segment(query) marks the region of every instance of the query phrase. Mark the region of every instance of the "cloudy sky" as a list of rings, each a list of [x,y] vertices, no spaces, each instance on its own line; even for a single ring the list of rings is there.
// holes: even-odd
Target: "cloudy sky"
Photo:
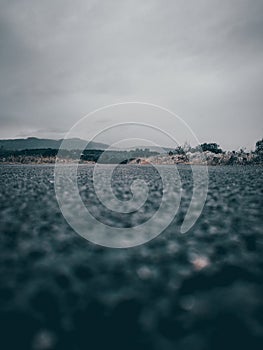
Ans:
[[[144,0],[100,0],[44,0],[0,0],[0,117],[1,123],[0,138],[9,138],[33,136],[59,138],[81,117],[94,109],[110,104],[128,101],[139,101],[157,104],[172,110],[188,123],[201,141],[216,141],[225,149],[235,149],[244,146],[250,149],[254,147],[255,141],[263,137],[263,0]]]

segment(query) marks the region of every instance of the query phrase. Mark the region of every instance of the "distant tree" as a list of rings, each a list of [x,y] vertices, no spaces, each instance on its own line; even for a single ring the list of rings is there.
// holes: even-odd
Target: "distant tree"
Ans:
[[[259,155],[263,155],[263,139],[261,140],[260,140],[256,142],[255,153]]]
[[[209,151],[216,154],[221,153],[223,153],[222,149],[218,147],[220,146],[219,145],[215,143],[204,143],[200,145],[202,146],[201,147],[202,151]]]
[[[182,147],[185,153],[190,152],[192,148],[190,144],[191,143],[185,142],[183,146]]]
[[[185,154],[185,152],[183,148],[184,147],[178,146],[174,151],[173,153],[176,154],[180,155]]]
[[[262,163],[263,159],[263,139],[260,140],[256,142],[255,153],[257,157],[256,156],[257,160],[255,161]]]

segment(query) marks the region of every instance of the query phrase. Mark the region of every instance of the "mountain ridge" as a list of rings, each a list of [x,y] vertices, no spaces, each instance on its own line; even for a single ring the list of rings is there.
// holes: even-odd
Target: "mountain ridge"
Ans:
[[[108,145],[103,143],[99,143],[91,141],[90,142],[79,138],[61,139],[50,139],[46,138],[28,137],[29,138],[7,139],[0,139],[0,148],[7,150],[13,150],[36,149],[43,149],[48,148],[55,149],[59,149],[63,141],[66,149],[71,150],[77,149],[81,150],[85,149],[87,144],[89,144],[89,149],[104,149],[108,148]]]
[[[88,149],[107,150],[106,149],[118,151],[122,150],[125,151],[134,150],[138,148],[143,149],[148,149],[156,151],[155,147],[147,145],[143,146],[133,146],[124,148],[112,147],[106,144],[97,142],[89,141],[84,140],[79,138],[61,139],[38,138],[36,137],[30,137],[26,138],[4,139],[0,139],[0,149],[5,150],[12,151],[16,151],[36,149],[59,149],[63,140],[65,145],[65,149],[70,150],[82,150],[86,149],[86,145],[89,144]],[[163,152],[169,152],[172,148],[163,147]]]

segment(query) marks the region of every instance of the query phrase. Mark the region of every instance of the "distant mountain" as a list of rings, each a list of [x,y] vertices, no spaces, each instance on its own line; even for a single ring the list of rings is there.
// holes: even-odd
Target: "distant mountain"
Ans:
[[[59,149],[63,139],[56,140],[52,139],[42,139],[34,137],[30,137],[25,139],[12,139],[0,140],[0,148],[7,150],[14,150],[37,149],[44,149],[48,148],[55,149]],[[82,150],[86,147],[87,141],[77,138],[73,138],[69,139],[65,139],[65,149],[70,150]],[[109,146],[102,143],[90,142],[88,148],[91,149],[101,149],[101,150],[105,149]]]

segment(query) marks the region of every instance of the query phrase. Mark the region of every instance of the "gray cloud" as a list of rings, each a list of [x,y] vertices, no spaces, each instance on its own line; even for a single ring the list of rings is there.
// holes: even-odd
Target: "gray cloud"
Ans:
[[[186,120],[202,141],[216,141],[226,148],[245,146],[252,148],[256,140],[263,136],[262,119],[263,63],[263,1],[240,0],[144,1],[89,1],[83,0],[71,1],[1,0],[0,27],[0,112],[1,126],[0,137],[12,137],[34,133],[53,137],[56,129],[59,133],[67,129],[82,116],[94,109],[110,103],[136,100],[159,104],[172,110]]]

